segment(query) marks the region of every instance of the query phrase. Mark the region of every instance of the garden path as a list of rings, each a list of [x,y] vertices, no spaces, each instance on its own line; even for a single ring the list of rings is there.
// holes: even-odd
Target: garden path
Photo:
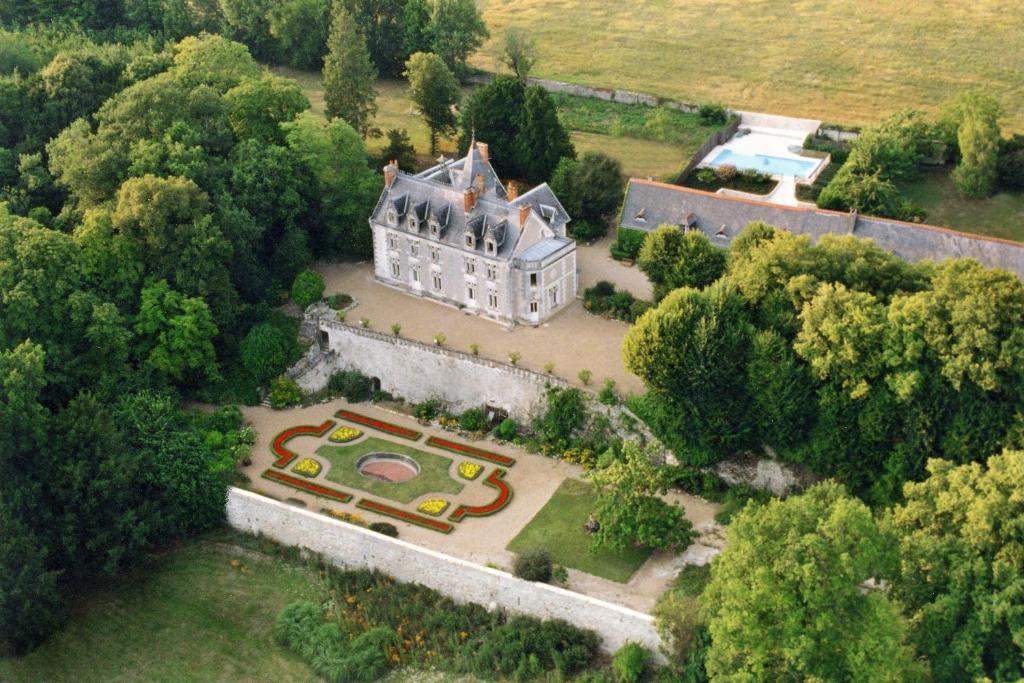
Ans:
[[[581,467],[527,452],[512,446],[497,446],[486,441],[481,447],[504,452],[516,458],[516,464],[509,469],[505,479],[513,489],[513,498],[508,507],[491,517],[464,520],[449,536],[356,509],[354,502],[361,496],[346,504],[330,502],[261,478],[260,474],[272,465],[271,442],[276,435],[290,427],[303,424],[320,424],[342,408],[424,432],[424,436],[417,442],[400,442],[453,458],[453,453],[433,449],[424,443],[431,434],[451,438],[451,434],[437,428],[420,426],[414,419],[368,404],[350,405],[341,398],[314,406],[278,411],[263,407],[243,407],[243,413],[259,433],[250,466],[242,468],[251,481],[251,488],[283,500],[289,498],[303,501],[308,509],[315,511],[328,507],[357,514],[368,521],[392,521],[399,529],[401,539],[447,554],[481,564],[492,563],[506,570],[512,566],[513,554],[504,549],[545,504],[564,479],[583,476]],[[622,584],[570,570],[569,588],[585,594],[646,612],[652,609],[658,596],[667,588],[688,556],[656,553],[626,583]],[[693,496],[674,494],[673,498],[682,505],[694,526],[701,530],[711,523],[718,506]],[[288,442],[288,447],[303,457],[315,457],[315,451],[326,439],[299,436]],[[493,499],[494,492],[486,487],[476,487],[481,500],[460,496],[459,501],[482,505]],[[322,475],[316,480],[331,486]],[[700,545],[691,547],[700,556]],[[414,511],[415,504],[403,507]],[[384,438],[369,429],[373,436]]]

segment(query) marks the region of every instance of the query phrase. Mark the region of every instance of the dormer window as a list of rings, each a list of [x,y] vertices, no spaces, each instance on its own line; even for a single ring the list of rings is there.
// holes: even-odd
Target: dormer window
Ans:
[[[429,225],[430,233],[431,237],[438,238],[440,231],[440,226],[436,220],[430,220]]]
[[[418,220],[415,214],[411,213],[408,219],[408,226],[411,231],[418,232],[419,228]]]
[[[467,232],[465,235],[465,246],[469,249],[475,249],[476,246],[475,241],[475,235],[471,232]]]
[[[496,242],[492,239],[489,238],[485,240],[485,250],[488,255],[494,255],[496,252]]]
[[[389,225],[396,226],[398,219],[396,210],[393,208],[389,208],[386,215],[386,218]]]

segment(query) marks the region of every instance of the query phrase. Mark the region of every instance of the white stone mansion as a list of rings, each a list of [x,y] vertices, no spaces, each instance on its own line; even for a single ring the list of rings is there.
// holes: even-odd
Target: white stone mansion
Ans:
[[[539,324],[575,299],[577,289],[576,244],[565,232],[570,218],[546,183],[518,197],[513,186],[505,189],[489,162],[487,144],[474,143],[465,158],[453,162],[442,158],[439,164],[417,175],[404,174],[393,161],[384,169],[385,188],[371,216],[376,279],[418,296],[429,297],[503,323]]]

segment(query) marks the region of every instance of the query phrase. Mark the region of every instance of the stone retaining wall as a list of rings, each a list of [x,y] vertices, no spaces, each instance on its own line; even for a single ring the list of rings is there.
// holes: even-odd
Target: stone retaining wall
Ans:
[[[462,603],[470,602],[545,619],[561,619],[582,628],[594,630],[602,637],[602,649],[611,654],[628,641],[637,642],[657,653],[660,641],[650,615],[550,585],[525,581],[501,571],[481,566],[354,526],[244,490],[232,488],[228,492],[227,519],[229,525],[242,532],[267,536],[283,544],[305,548],[344,568],[379,570],[401,581],[424,585]]]

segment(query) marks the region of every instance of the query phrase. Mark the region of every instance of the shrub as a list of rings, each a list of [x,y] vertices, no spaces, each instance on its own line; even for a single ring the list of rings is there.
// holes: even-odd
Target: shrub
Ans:
[[[555,367],[555,363],[550,361],[544,363],[544,370],[546,374],[553,374]]]
[[[396,526],[387,522],[374,522],[369,525],[368,529],[389,537],[396,538],[400,535]]]
[[[513,351],[508,353],[508,359],[509,363],[513,365],[517,365],[522,356],[520,352],[516,351]]]
[[[478,408],[472,408],[465,411],[459,418],[459,425],[460,429],[470,432],[479,432],[484,430],[487,426],[486,416],[483,410]]]
[[[435,420],[444,408],[444,402],[439,398],[432,398],[422,402],[415,407],[414,412],[415,417],[422,420]]]
[[[688,660],[693,647],[697,631],[700,626],[700,608],[697,599],[670,589],[660,597],[653,612],[656,627],[664,645],[664,652],[671,661],[681,664]]]
[[[518,432],[518,426],[515,420],[511,418],[505,418],[496,429],[495,434],[499,439],[510,441],[514,439]]]
[[[592,372],[587,369],[583,369],[578,372],[577,377],[585,386],[589,385],[592,378]]]
[[[391,326],[391,330],[394,336],[399,336],[402,328],[401,324],[397,323],[393,323]]]
[[[467,643],[470,671],[482,677],[492,678],[496,676],[513,677],[517,680],[526,680],[537,677],[546,670],[558,669],[562,674],[572,674],[588,666],[597,653],[599,640],[594,632],[577,628],[561,620],[540,621],[527,617],[516,616],[510,618],[507,622]]]
[[[325,288],[325,284],[322,276],[318,272],[307,269],[302,271],[296,276],[291,289],[291,297],[296,304],[304,310],[310,305],[321,299]]]
[[[722,125],[727,121],[728,115],[726,108],[721,103],[706,103],[699,106],[697,113],[702,124],[707,126],[718,125]]]
[[[481,348],[479,344],[477,343],[471,343],[469,348],[470,348],[471,353],[475,356],[479,355],[480,350]]]
[[[650,652],[638,643],[628,642],[614,654],[612,665],[618,683],[637,683],[646,671],[650,657]]]
[[[699,182],[704,185],[711,185],[715,184],[718,177],[714,169],[706,167],[697,170],[696,177]]]
[[[620,227],[617,231],[617,239],[611,250],[611,255],[617,259],[626,259],[635,260],[643,244],[647,232],[628,228],[624,228]]]
[[[346,370],[332,374],[328,382],[328,388],[334,394],[338,394],[344,397],[350,402],[357,403],[369,400],[372,395],[372,380],[358,370]]]
[[[616,405],[618,402],[618,396],[615,390],[616,381],[610,378],[606,378],[603,386],[598,395],[598,401],[607,405]]]
[[[736,166],[729,164],[722,164],[715,169],[715,174],[721,181],[728,182],[736,178],[738,172]]]
[[[363,328],[369,328],[370,324],[370,320],[365,317],[361,317],[359,323],[360,321],[360,326]]]
[[[436,333],[433,338],[435,345],[439,346],[443,346],[447,339],[445,334],[441,333]]]
[[[525,552],[516,556],[513,567],[513,573],[518,577],[530,581],[547,583],[551,580],[553,571],[553,564],[550,554],[545,550],[539,549]]]
[[[323,622],[321,607],[309,601],[297,601],[286,606],[277,617],[274,627],[274,635],[277,642],[290,648],[295,648],[319,625]]]
[[[240,352],[242,364],[258,383],[264,383],[279,375],[287,368],[291,355],[293,343],[285,331],[270,323],[262,323],[251,328],[241,343]]]
[[[353,299],[349,294],[343,293],[330,295],[327,300],[331,307],[337,310],[343,309],[353,303]]]
[[[593,291],[594,295],[600,297],[605,297],[613,295],[615,293],[616,289],[615,285],[609,281],[601,280],[596,283],[593,287],[586,291]]]
[[[279,377],[272,382],[268,396],[271,406],[275,409],[280,409],[300,404],[303,396],[301,389],[293,379],[285,377]]]

